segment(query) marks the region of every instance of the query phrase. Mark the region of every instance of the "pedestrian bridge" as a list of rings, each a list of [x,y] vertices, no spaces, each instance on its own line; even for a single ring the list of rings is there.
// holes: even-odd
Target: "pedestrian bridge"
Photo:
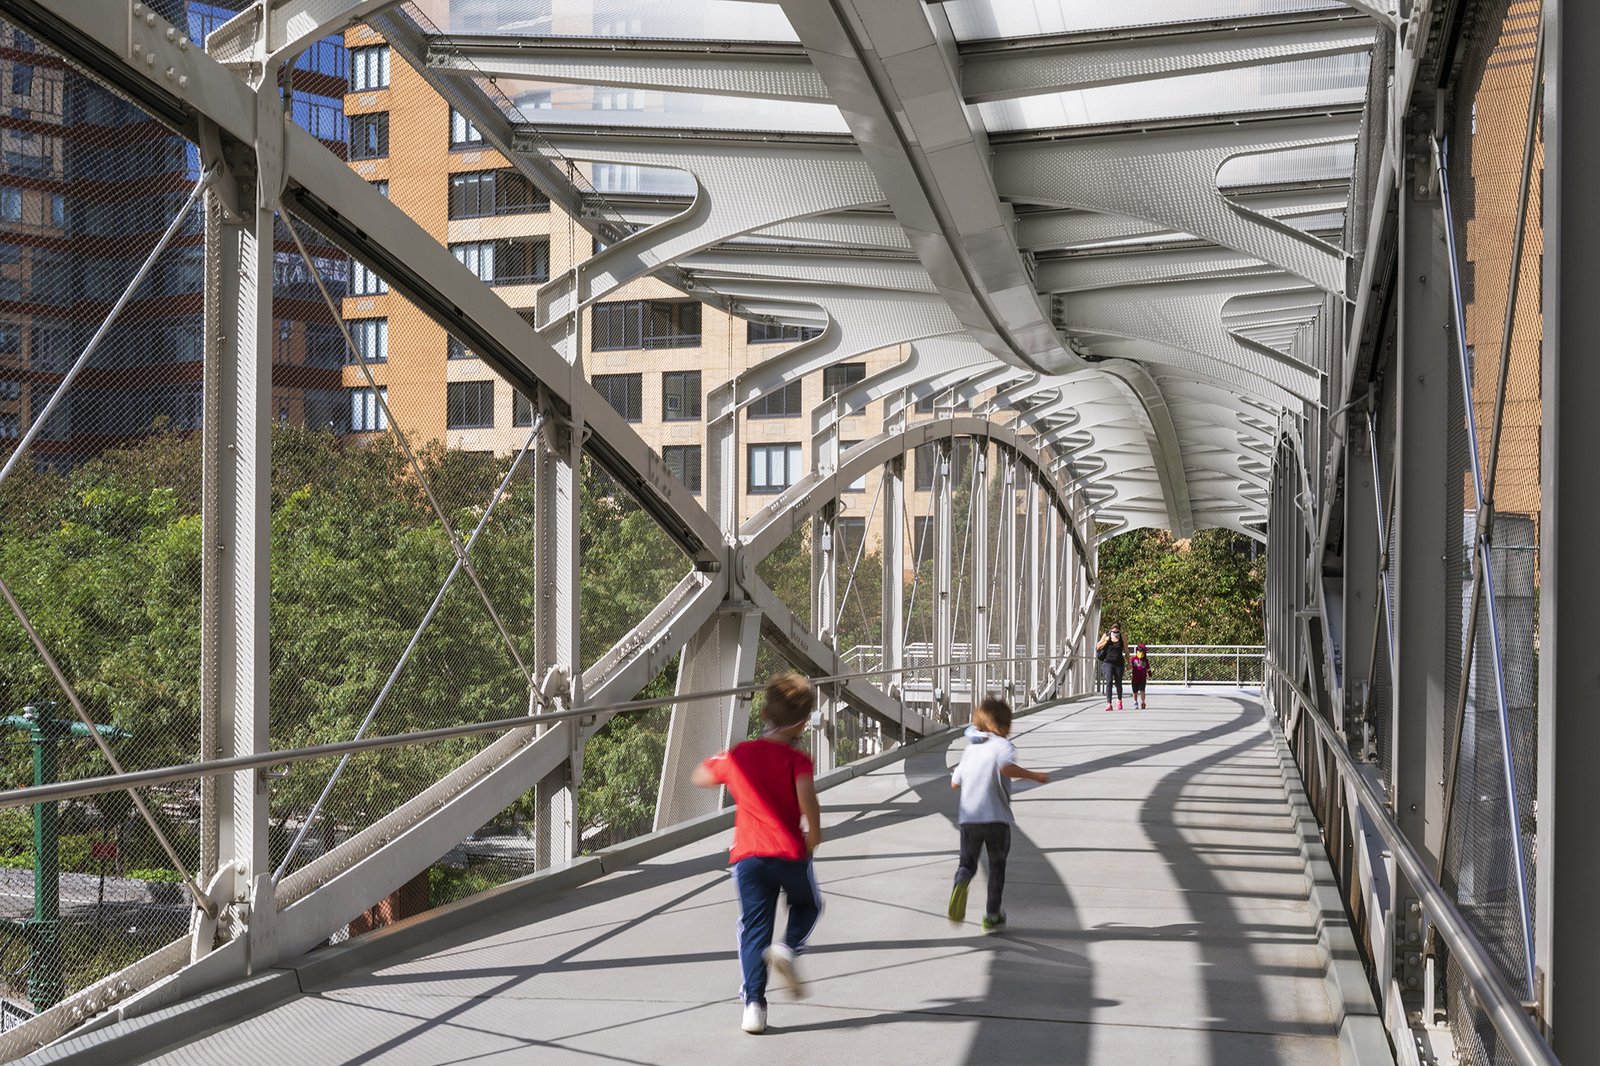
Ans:
[[[816,859],[826,909],[803,966],[812,995],[797,1003],[774,991],[769,1032],[756,1038],[740,1032],[734,900],[726,869],[727,830],[702,824],[699,839],[571,888],[561,871],[527,880],[375,935],[363,946],[328,949],[161,1015],[70,1040],[44,1061],[187,1063],[730,1062],[758,1054],[764,1061],[995,1062],[1246,1064],[1265,1066],[1389,1060],[1363,980],[1345,989],[1336,968],[1354,952],[1342,907],[1316,894],[1325,862],[1282,743],[1253,691],[1220,689],[1208,695],[1158,688],[1149,710],[1106,714],[1094,700],[1053,704],[1017,720],[1014,736],[1027,765],[1048,770],[1050,784],[1017,786],[1005,932],[985,937],[974,919],[954,927],[943,914],[954,863],[954,798],[947,775],[963,741],[940,735],[843,779],[822,793],[827,838]]]
[[[13,744],[0,794],[5,860],[32,867],[33,906],[0,930],[0,1059],[44,1062],[719,1061],[724,1059],[1189,1063],[1600,1062],[1600,845],[1593,810],[1600,501],[1594,168],[1600,3],[1563,0],[0,0],[0,712]],[[763,677],[790,668],[819,685],[808,744],[831,787],[813,999],[774,1003],[770,1035],[740,1034],[718,795],[686,786],[693,765],[746,736]],[[1259,563],[1261,674],[1233,648],[1222,680],[1260,693],[1158,689],[1151,712],[1108,714],[1089,703],[1104,601],[1161,600],[1171,640],[1205,616],[1205,589],[1101,583],[1106,541],[1142,529]],[[1021,748],[1057,778],[1021,793],[1006,933],[986,938],[942,918],[955,847],[943,770],[974,697],[994,691],[1026,711]],[[540,874],[328,948],[428,878],[486,826]],[[584,806],[635,756],[628,800],[597,819]],[[635,839],[582,857],[597,830]]]

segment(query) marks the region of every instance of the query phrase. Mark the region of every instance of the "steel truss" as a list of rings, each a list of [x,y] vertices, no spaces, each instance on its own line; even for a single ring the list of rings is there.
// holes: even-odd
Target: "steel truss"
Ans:
[[[1031,703],[1087,689],[1098,614],[1096,544],[1129,528],[1232,529],[1270,544],[1274,605],[1308,590],[1319,483],[1287,478],[1326,441],[1325,412],[1348,400],[1346,317],[1369,317],[1370,258],[1358,275],[1342,232],[1362,188],[1336,165],[1276,181],[1270,161],[1346,151],[1363,133],[1363,100],[1250,113],[1155,116],[1126,125],[989,130],[981,108],[1060,93],[1364,55],[1397,33],[1401,14],[1378,2],[1304,15],[1021,40],[958,41],[942,6],[915,0],[781,0],[794,42],[664,42],[621,38],[450,36],[406,6],[372,0],[266,0],[197,42],[141,4],[93,0],[0,0],[1,13],[195,142],[216,174],[207,194],[207,514],[204,754],[243,761],[208,785],[198,897],[217,901],[192,934],[0,1039],[0,1050],[34,1047],[105,1011],[139,1014],[309,950],[536,785],[540,860],[555,865],[573,856],[585,742],[677,655],[682,657],[656,816],[662,827],[716,807],[718,796],[681,787],[694,762],[743,735],[759,642],[826,684],[814,747],[827,763],[841,716],[853,715],[893,744],[959,723],[985,688]],[[506,638],[528,687],[530,715],[403,805],[297,870],[267,863],[267,781],[252,762],[268,755],[266,538],[270,429],[271,242],[259,239],[277,215],[302,221],[366,264],[533,401],[538,415],[525,452],[544,523],[530,577],[543,591],[529,660]],[[540,289],[531,326],[414,222],[285,116],[276,74],[314,41],[364,20],[605,249]],[[707,395],[703,506],[586,379],[579,341],[585,307],[649,276],[738,314],[823,329]],[[691,560],[680,583],[625,637],[582,670],[577,531],[579,468],[585,454],[632,493]],[[823,129],[676,129],[634,120],[532,122],[483,92],[488,76],[736,96],[836,106],[842,124]],[[741,409],[810,373],[897,344],[905,361],[841,390],[812,413],[808,472],[755,514],[741,514]],[[882,639],[875,668],[855,671],[837,640],[858,565],[839,550],[840,493],[865,478],[883,522]],[[809,530],[815,577],[809,624],[762,580],[756,567],[797,529]],[[668,169],[686,175],[685,197],[612,204],[581,177],[595,163]],[[911,520],[906,460],[919,447],[939,456],[922,543]],[[1304,618],[1272,615],[1267,639],[1275,663],[1293,662],[1311,642]],[[881,402],[882,426],[846,448],[840,420]],[[927,604],[932,663],[908,663],[909,631]],[[461,575],[475,586],[470,536],[457,536],[441,509]],[[915,671],[926,675],[930,700],[907,698]],[[1406,52],[1398,76],[1409,89],[1417,56]],[[1383,136],[1391,176],[1403,154]],[[1261,175],[1222,182],[1230,166]]]

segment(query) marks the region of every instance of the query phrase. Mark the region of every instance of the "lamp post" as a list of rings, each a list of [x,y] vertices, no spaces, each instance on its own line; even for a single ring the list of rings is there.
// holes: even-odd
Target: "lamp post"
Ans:
[[[60,1002],[64,989],[64,965],[59,916],[59,834],[57,801],[33,804],[34,838],[34,915],[22,922],[30,953],[27,988],[29,999],[40,1012]],[[89,736],[89,728],[81,723],[54,718],[55,702],[46,700],[25,705],[22,714],[4,717],[0,725],[28,732],[33,747],[34,785],[55,784],[59,773],[58,745],[64,738]],[[122,738],[132,735],[114,726],[98,725],[94,727],[103,737]]]

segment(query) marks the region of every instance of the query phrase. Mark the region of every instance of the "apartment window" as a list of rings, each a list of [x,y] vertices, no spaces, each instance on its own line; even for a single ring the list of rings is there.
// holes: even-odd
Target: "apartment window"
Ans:
[[[380,195],[386,199],[390,197],[390,185],[389,181],[385,179],[370,182],[371,187]]]
[[[352,320],[349,325],[357,356],[361,362],[386,362],[388,356],[389,324],[387,318]]]
[[[385,157],[389,152],[389,112],[377,112],[349,117],[349,159],[361,160]]]
[[[452,382],[447,383],[447,429],[489,428],[493,426],[493,380]]]
[[[864,380],[866,373],[866,363],[844,363],[823,368],[823,399],[829,398],[852,385]]]
[[[630,374],[593,375],[591,384],[611,406],[629,422],[638,422],[642,420],[642,374]]]
[[[923,414],[932,414],[935,409],[935,400],[934,395],[930,394],[917,400],[914,406],[916,413]]]
[[[794,381],[786,385],[783,389],[768,393],[748,406],[748,418],[754,419],[769,418],[796,417],[802,413],[802,394],[800,381]]]
[[[352,92],[361,92],[388,88],[390,84],[390,49],[386,44],[352,49],[349,53],[349,84]]]
[[[685,371],[681,372],[668,372],[663,374],[663,392],[662,421],[687,421],[700,420],[702,412],[701,371]]]
[[[514,389],[512,397],[512,427],[527,428],[533,426],[533,405],[530,398]]]
[[[856,492],[864,492],[866,488],[866,474],[846,486],[843,491]],[[847,441],[840,441],[839,447],[840,455],[862,442],[853,439]]]
[[[597,351],[642,348],[646,349],[696,347],[701,344],[701,305],[696,301],[617,301],[597,304],[593,309],[592,322],[593,349]]]
[[[49,202],[50,208],[50,223],[54,228],[65,228],[65,195],[60,193],[50,194]]]
[[[835,557],[852,563],[865,537],[867,520],[863,517],[850,517],[842,516],[835,519],[836,540]]]
[[[793,342],[813,339],[821,334],[822,327],[796,325],[776,322],[767,322],[747,321],[747,343],[752,344]]]
[[[932,490],[939,463],[939,451],[933,442],[916,447],[914,451],[914,488],[919,491]],[[971,444],[964,440],[956,440],[951,450],[951,466],[950,477],[953,484],[962,484]]]
[[[448,211],[451,219],[503,216],[547,211],[550,203],[522,174],[510,169],[454,174],[449,179]]]
[[[452,360],[476,358],[475,354],[471,349],[467,348],[463,342],[454,336],[449,336],[447,340],[447,358]]]
[[[23,196],[21,188],[9,187],[2,187],[0,191],[0,220],[8,222],[17,222],[21,220],[23,209]]]
[[[697,494],[701,492],[702,484],[702,449],[700,445],[669,445],[662,448],[662,458],[669,472],[681,482],[692,492]]]
[[[451,148],[481,146],[484,142],[483,135],[464,115],[452,108],[450,112],[450,144]]]
[[[914,565],[922,563],[930,558],[932,546],[929,540],[933,530],[932,519],[924,516],[914,518],[913,529],[912,560]]]
[[[385,281],[364,264],[359,261],[351,261],[349,292],[350,296],[378,295],[386,293],[388,289]]]
[[[773,494],[780,493],[794,483],[800,475],[801,445],[797,443],[753,444],[748,447],[748,491],[752,494]]]
[[[378,401],[380,395],[387,402],[387,388],[383,387],[376,390],[369,388],[358,388],[349,390],[351,406],[350,428],[352,432],[375,432],[387,429],[388,424],[385,409]]]
[[[21,436],[21,427],[19,414],[11,413],[9,414],[0,414],[0,438],[13,439]]]
[[[503,240],[457,243],[450,244],[451,253],[479,278],[489,284],[515,284],[547,281],[549,277],[549,242],[547,238],[508,238]]]

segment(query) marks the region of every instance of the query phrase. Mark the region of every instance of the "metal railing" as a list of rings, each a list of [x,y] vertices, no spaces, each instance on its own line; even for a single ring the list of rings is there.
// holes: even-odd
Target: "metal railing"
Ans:
[[[1418,896],[1426,922],[1432,926],[1462,970],[1478,1004],[1518,1066],[1559,1066],[1559,1061],[1539,1031],[1521,999],[1510,988],[1489,953],[1444,887],[1434,876],[1430,864],[1407,839],[1386,802],[1363,773],[1336,730],[1316,710],[1293,677],[1269,661],[1265,666],[1282,680],[1283,687],[1300,707],[1300,713],[1284,725],[1292,746],[1302,721],[1314,726],[1313,741],[1333,758],[1341,782],[1355,797],[1360,808],[1392,854],[1407,884]]]
[[[1264,679],[1265,649],[1263,645],[1196,645],[1182,644],[1160,645],[1151,644],[1145,646],[1152,668],[1148,679],[1153,683],[1180,682],[1186,686],[1203,685],[1230,685],[1234,687],[1260,687]]]
[[[496,733],[600,714],[629,713],[702,700],[753,695],[765,688],[765,681],[710,691],[592,705],[452,726],[229,757],[0,791],[0,810],[37,803],[76,800],[113,791],[151,787],[217,776],[244,770],[266,770],[314,760]],[[1069,665],[1086,658],[1078,655],[1044,655],[906,665],[895,669],[887,667],[809,678],[817,686],[931,670],[979,666],[989,668],[1009,662],[1051,662],[1045,679],[1059,684],[1066,678]]]

